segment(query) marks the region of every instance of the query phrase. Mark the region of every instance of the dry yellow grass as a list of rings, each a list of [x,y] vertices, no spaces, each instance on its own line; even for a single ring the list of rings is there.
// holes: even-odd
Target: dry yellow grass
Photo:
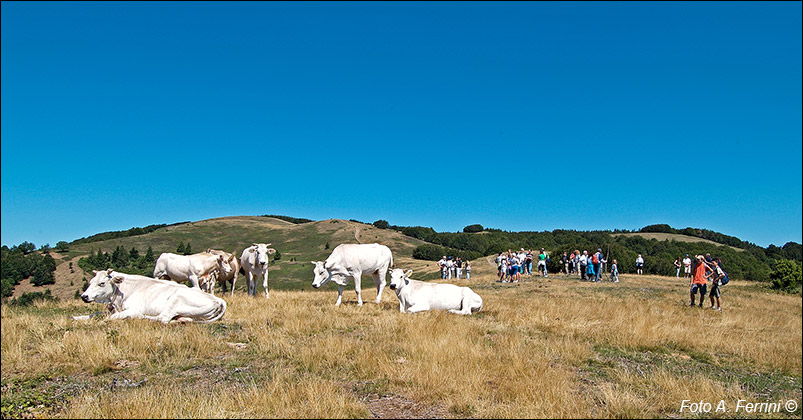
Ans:
[[[102,309],[73,300],[24,310],[2,306],[2,376],[5,400],[17,401],[27,380],[48,394],[62,392],[59,404],[45,405],[43,413],[53,417],[123,418],[205,417],[370,417],[379,412],[378,404],[392,404],[383,414],[398,417],[436,416],[497,418],[546,417],[696,417],[678,410],[683,399],[766,401],[791,398],[801,402],[801,298],[766,293],[756,286],[735,282],[725,288],[722,313],[689,307],[686,282],[672,278],[623,276],[621,284],[590,284],[559,276],[513,284],[495,284],[493,268],[476,260],[472,279],[454,282],[470,286],[484,298],[484,311],[469,318],[442,312],[400,314],[395,294],[387,290],[381,305],[372,304],[374,289],[364,288],[364,307],[356,307],[353,289],[345,293],[343,306],[334,308],[335,287],[316,292],[271,291],[271,299],[226,296],[229,310],[220,322],[206,325],[163,325],[143,320],[113,321],[106,320],[72,321],[68,316]],[[432,408],[428,415],[404,410],[415,402]]]

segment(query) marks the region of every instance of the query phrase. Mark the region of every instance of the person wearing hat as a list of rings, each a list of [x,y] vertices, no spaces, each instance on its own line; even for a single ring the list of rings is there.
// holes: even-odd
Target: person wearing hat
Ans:
[[[707,272],[709,271],[713,272],[710,267],[706,264],[702,255],[697,255],[695,261],[694,275],[693,276],[690,287],[690,306],[695,307],[695,296],[698,290],[700,294],[699,307],[702,308],[704,299],[706,294],[708,276]]]
[[[688,254],[685,254],[685,258],[682,260],[684,268],[684,272],[685,278],[690,278],[692,270],[691,269],[692,261]]]

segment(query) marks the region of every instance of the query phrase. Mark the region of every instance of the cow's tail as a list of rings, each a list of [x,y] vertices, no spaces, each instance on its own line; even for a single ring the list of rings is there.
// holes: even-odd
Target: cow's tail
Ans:
[[[393,256],[391,252],[390,261],[390,268],[392,269],[396,268],[395,267],[393,259]]]

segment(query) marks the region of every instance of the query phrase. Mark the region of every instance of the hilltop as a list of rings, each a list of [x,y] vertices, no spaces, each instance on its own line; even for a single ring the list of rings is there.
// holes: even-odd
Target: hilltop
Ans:
[[[68,252],[50,251],[58,265],[55,273],[56,284],[47,286],[55,296],[62,298],[72,298],[76,290],[83,285],[83,279],[92,277],[78,267],[78,260],[98,250],[111,253],[118,245],[127,250],[137,248],[141,253],[150,246],[156,255],[165,252],[175,252],[179,242],[190,243],[194,253],[211,248],[234,252],[239,258],[244,248],[254,243],[268,243],[280,253],[280,259],[271,262],[269,273],[269,288],[280,290],[312,290],[310,286],[313,277],[311,261],[324,260],[335,247],[342,243],[382,243],[392,249],[395,264],[433,277],[437,270],[431,262],[412,259],[413,249],[425,242],[391,230],[379,229],[371,225],[352,221],[333,219],[296,224],[276,218],[257,216],[235,216],[217,218],[166,226],[145,234],[70,245]],[[13,297],[39,289],[24,280],[15,289]],[[245,290],[245,276],[240,275],[237,282],[237,290]],[[363,287],[373,287],[373,280],[363,281]],[[261,281],[257,289],[261,290]]]

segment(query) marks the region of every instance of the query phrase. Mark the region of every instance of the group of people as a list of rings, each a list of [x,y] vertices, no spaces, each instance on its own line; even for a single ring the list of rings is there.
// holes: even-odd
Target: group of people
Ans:
[[[522,247],[518,253],[510,249],[506,252],[500,252],[495,259],[497,265],[499,282],[509,282],[516,283],[520,281],[523,274],[528,277],[532,275],[532,263],[537,260],[536,273],[544,277],[548,277],[547,263],[550,259],[549,255],[543,247],[537,255],[530,249],[526,250]]]
[[[465,278],[470,280],[471,268],[471,264],[469,260],[463,261],[460,257],[444,256],[437,263],[440,269],[442,279],[452,279],[450,278],[460,279],[465,271]]]
[[[721,311],[721,286],[728,281],[728,276],[723,270],[721,260],[712,258],[710,254],[702,255],[696,255],[693,261],[687,253],[682,261],[679,256],[675,263],[677,270],[676,278],[679,278],[679,273],[680,269],[678,263],[683,264],[685,274],[687,278],[690,278],[690,307],[694,307],[697,293],[701,294],[698,305],[701,309],[703,306],[708,284],[710,280],[710,290],[708,294],[711,304],[710,309]]]
[[[711,304],[711,309],[721,311],[721,287],[727,275],[723,270],[721,260],[712,258],[710,254],[698,255],[693,260],[687,253],[684,258],[678,257],[674,263],[676,270],[676,277],[680,279],[680,271],[683,270],[685,277],[690,279],[690,306],[695,306],[696,293],[700,294],[698,306],[701,308],[707,291]],[[495,260],[499,282],[506,283],[517,283],[525,276],[532,276],[533,261],[537,261],[535,274],[548,278],[547,262],[551,261],[549,254],[543,247],[537,254],[531,249],[527,250],[522,248],[517,252],[510,250],[498,254]],[[584,281],[599,282],[604,278],[603,267],[608,262],[602,253],[602,249],[598,248],[594,253],[590,254],[586,251],[575,250],[570,254],[564,251],[561,260],[563,274],[569,275],[576,274]],[[441,279],[461,278],[465,272],[465,279],[470,279],[471,267],[470,261],[464,261],[459,257],[444,256],[437,263],[441,271]],[[619,283],[618,261],[614,258],[611,262],[609,282]],[[643,275],[644,257],[639,253],[636,262],[636,274]],[[709,280],[711,284],[709,292],[708,287]]]
[[[564,274],[575,274],[579,275],[581,280],[587,280],[593,282],[599,282],[604,277],[603,268],[605,263],[607,263],[607,259],[603,255],[600,247],[597,251],[589,255],[587,250],[582,251],[582,253],[578,250],[574,250],[569,256],[567,252],[564,252],[561,261],[563,265]],[[616,259],[613,259],[611,264],[609,282],[619,283],[619,278],[618,263]]]

